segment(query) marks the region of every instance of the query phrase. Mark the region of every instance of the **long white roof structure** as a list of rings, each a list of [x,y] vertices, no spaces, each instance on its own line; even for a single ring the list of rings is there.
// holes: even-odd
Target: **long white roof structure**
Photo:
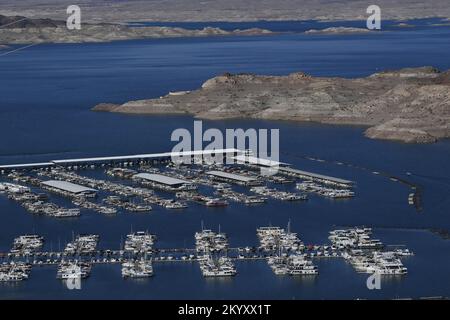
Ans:
[[[44,162],[40,163],[36,163],[20,164],[4,165],[0,165],[0,169],[20,169],[35,168],[46,167],[54,165],[54,163],[50,162]]]
[[[242,182],[249,182],[254,181],[257,179],[256,178],[240,175],[226,172],[220,171],[208,171],[206,174],[213,176],[234,180]]]
[[[299,175],[318,179],[323,180],[325,180],[337,183],[346,184],[351,184],[354,182],[352,181],[343,179],[314,173],[296,169],[291,168],[287,167],[283,167],[278,169],[285,172]]]
[[[170,152],[150,154],[127,155],[123,156],[111,156],[101,157],[83,158],[67,159],[53,160],[49,162],[21,164],[0,165],[0,170],[7,170],[50,167],[56,165],[64,165],[82,163],[91,163],[113,161],[130,161],[144,159],[155,159],[173,157],[179,157],[198,156],[216,154],[221,154],[234,156],[235,154],[239,155],[245,153],[241,150],[232,148],[227,149],[205,150],[199,150],[179,152]]]
[[[188,184],[192,183],[188,181],[159,174],[144,173],[140,173],[135,175],[132,177],[147,180],[155,182],[162,184],[173,186],[176,185]]]
[[[263,166],[271,167],[280,166],[284,166],[288,165],[287,163],[261,158],[252,156],[244,155],[242,154],[237,156],[233,157],[238,163],[245,163]]]
[[[48,180],[50,181],[45,181],[41,183],[44,184],[44,185],[55,188],[72,193],[78,194],[76,193],[91,192],[97,192],[97,190],[80,185],[65,181],[53,180]]]
[[[56,164],[75,163],[102,162],[104,161],[125,160],[148,159],[157,158],[175,157],[192,156],[197,156],[215,154],[229,154],[231,155],[243,153],[243,151],[236,149],[219,149],[215,150],[200,150],[180,152],[171,152],[151,154],[145,154],[122,156],[103,157],[89,158],[72,159],[56,160],[51,161]]]

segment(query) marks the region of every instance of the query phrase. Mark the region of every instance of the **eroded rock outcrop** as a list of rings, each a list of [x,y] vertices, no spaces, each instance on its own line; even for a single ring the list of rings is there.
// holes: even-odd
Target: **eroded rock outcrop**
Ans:
[[[252,118],[280,120],[314,121],[319,123],[368,125],[365,135],[370,138],[394,140],[412,143],[426,143],[450,137],[450,71],[442,73],[433,67],[422,67],[377,73],[365,78],[352,79],[311,77],[303,73],[296,73],[286,76],[264,76],[248,74],[226,74],[210,79],[204,83],[200,89],[180,95],[168,95],[161,98],[129,102],[122,105],[98,105],[92,110],[101,111],[147,114],[163,113],[178,114],[183,113],[209,119]]]

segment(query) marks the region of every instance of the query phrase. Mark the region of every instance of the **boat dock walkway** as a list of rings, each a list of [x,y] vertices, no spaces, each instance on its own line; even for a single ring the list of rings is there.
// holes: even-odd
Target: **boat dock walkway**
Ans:
[[[120,250],[98,250],[88,254],[67,254],[63,252],[55,251],[46,251],[36,252],[26,255],[7,252],[0,253],[0,263],[26,262],[34,266],[57,265],[64,260],[79,260],[88,261],[94,264],[112,264],[121,263],[129,259],[138,257],[140,255]],[[164,248],[162,249],[155,249],[151,252],[147,252],[147,257],[151,257],[153,262],[197,262],[204,254],[192,248]],[[264,250],[258,247],[236,247],[216,252],[219,254],[226,254],[231,260],[264,260],[277,254],[276,250]],[[331,249],[328,244],[323,246],[314,246],[310,249],[304,249],[307,256],[318,258],[331,258],[340,257],[339,251]]]

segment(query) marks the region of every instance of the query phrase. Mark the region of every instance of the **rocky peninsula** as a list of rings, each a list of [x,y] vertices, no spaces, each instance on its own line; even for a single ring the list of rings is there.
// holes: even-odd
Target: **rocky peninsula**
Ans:
[[[190,92],[172,92],[165,96],[155,99],[132,101],[120,105],[112,104],[99,104],[92,110],[136,114],[189,114],[199,118],[212,119],[248,118],[299,121],[312,121],[320,123],[369,126],[364,134],[370,138],[392,140],[413,143],[428,143],[450,137],[450,71],[443,72],[431,67],[421,67],[376,73],[368,77],[355,79],[314,77],[300,72],[284,76],[270,76],[246,74],[225,74],[208,80],[197,90]]]

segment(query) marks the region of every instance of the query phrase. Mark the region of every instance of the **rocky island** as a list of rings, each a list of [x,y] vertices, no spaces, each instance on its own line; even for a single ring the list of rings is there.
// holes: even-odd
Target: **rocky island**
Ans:
[[[305,34],[319,34],[330,35],[349,34],[370,33],[374,33],[378,31],[373,31],[366,28],[345,27],[329,27],[331,28],[319,29],[312,29],[305,31]]]
[[[241,30],[226,31],[219,28],[208,27],[196,30],[191,30],[174,27],[131,27],[126,25],[105,23],[93,24],[83,24],[81,30],[68,30],[64,21],[45,19],[31,19],[20,16],[9,17],[0,15],[0,38],[3,44],[24,44],[47,43],[71,43],[94,42],[106,42],[120,40],[155,38],[186,37],[223,36],[238,35],[259,35],[272,34],[272,31],[256,28]]]
[[[155,99],[132,101],[120,105],[112,104],[99,104],[92,110],[137,114],[189,114],[199,118],[212,119],[247,118],[299,121],[311,121],[330,124],[361,125],[368,126],[365,135],[370,138],[394,140],[412,143],[427,143],[450,137],[450,71],[441,72],[431,67],[422,67],[376,73],[368,77],[354,79],[313,77],[303,73],[296,73],[285,76],[270,76],[246,74],[225,74],[206,81],[200,89],[190,92],[173,92],[163,97]]]

